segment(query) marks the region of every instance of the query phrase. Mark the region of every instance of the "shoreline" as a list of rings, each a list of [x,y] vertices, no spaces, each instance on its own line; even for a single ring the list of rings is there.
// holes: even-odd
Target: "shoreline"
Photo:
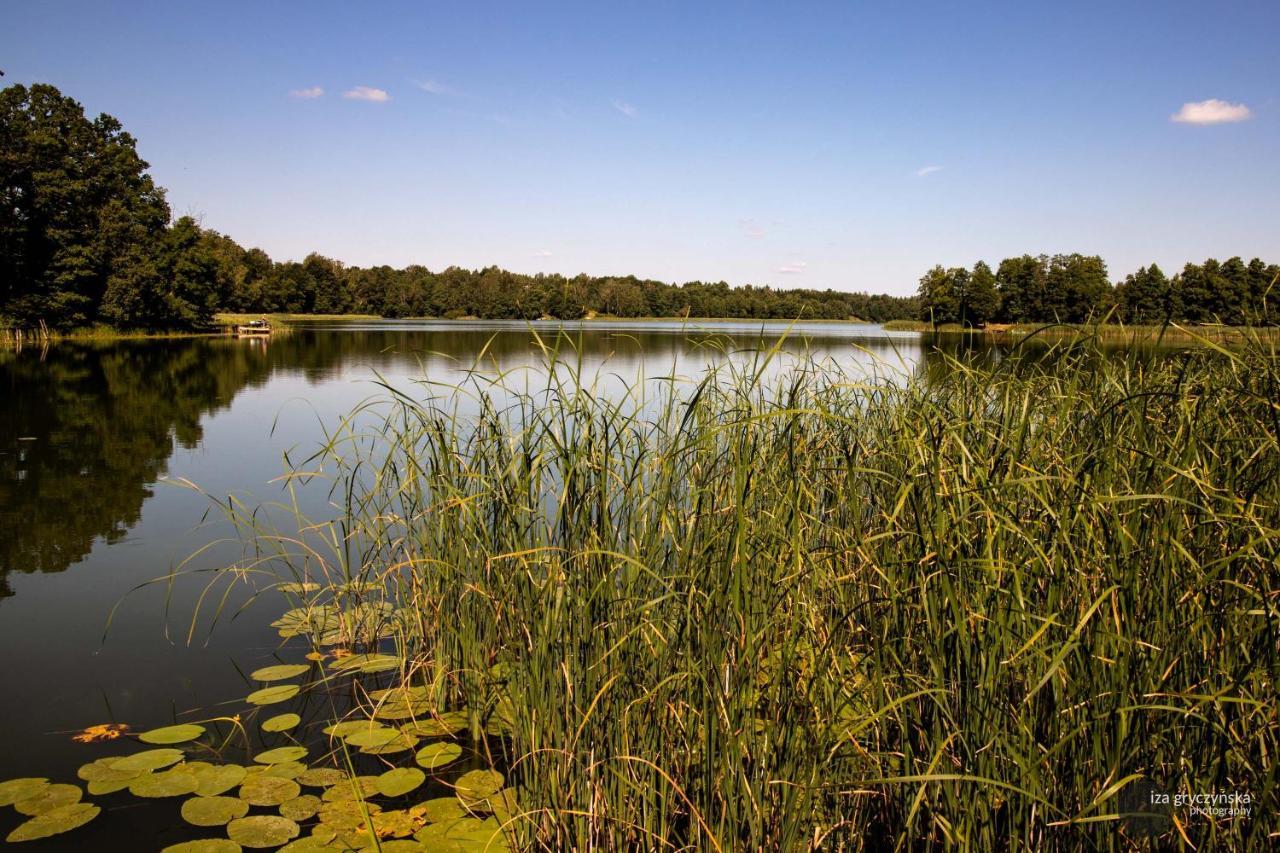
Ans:
[[[1085,335],[1095,335],[1114,340],[1119,339],[1154,342],[1160,340],[1197,341],[1240,341],[1252,334],[1264,339],[1280,339],[1280,326],[1170,325],[1166,326],[1107,324],[1100,325],[1015,323],[1009,324],[989,324],[982,328],[963,328],[951,323],[935,327],[926,321],[893,320],[882,323],[855,318],[802,320],[720,317],[620,317],[609,315],[596,315],[573,320],[546,318],[519,320],[472,317],[414,317],[392,318],[368,314],[347,314],[241,313],[221,312],[215,315],[212,327],[204,330],[120,330],[106,325],[67,331],[32,331],[0,328],[0,347],[31,346],[62,342],[102,342],[220,337],[230,337],[234,325],[265,317],[280,331],[288,331],[292,324],[304,322],[336,322],[366,320],[392,320],[453,323],[461,325],[501,322],[582,324],[634,323],[743,324],[780,327],[802,326],[806,323],[873,326],[888,332],[910,332],[948,336],[975,336],[1003,342],[1036,336],[1058,338]]]

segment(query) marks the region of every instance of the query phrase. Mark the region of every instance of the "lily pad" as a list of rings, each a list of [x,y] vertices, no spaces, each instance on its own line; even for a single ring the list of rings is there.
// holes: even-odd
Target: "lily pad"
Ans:
[[[306,756],[308,752],[307,747],[297,746],[281,747],[265,751],[254,756],[254,762],[269,765],[295,761]]]
[[[190,824],[204,827],[223,826],[231,821],[246,816],[250,805],[243,799],[221,796],[197,797],[185,801],[181,808],[181,817]]]
[[[415,759],[420,766],[429,770],[433,770],[447,765],[458,759],[462,754],[462,747],[456,743],[446,742],[438,742],[427,745],[417,752]]]
[[[298,836],[300,829],[297,823],[281,816],[258,815],[233,820],[226,826],[229,838],[245,847],[254,848],[269,848],[278,847]]]
[[[83,793],[78,786],[67,784],[51,784],[45,786],[32,796],[18,801],[13,806],[19,813],[29,816],[35,816],[49,812],[57,808],[77,803],[81,800]]]
[[[94,819],[101,812],[99,807],[89,803],[80,802],[59,807],[32,818],[15,828],[5,839],[9,842],[18,842],[35,840],[63,833],[79,827]]]
[[[334,786],[325,791],[321,798],[326,802],[336,802],[353,800],[357,799],[357,790],[361,799],[367,799],[378,794],[377,783],[377,776],[358,776]]]
[[[393,741],[402,734],[399,729],[379,726],[362,726],[361,728],[345,736],[345,740],[349,745],[360,748],[385,745]]]
[[[200,796],[210,797],[222,794],[238,786],[244,781],[247,771],[243,766],[232,764],[214,766],[207,769],[196,770],[196,776],[198,784],[195,793]]]
[[[100,780],[88,782],[86,786],[88,793],[94,796],[101,796],[117,792],[126,788],[138,777],[146,774],[134,774],[122,779],[110,780]]]
[[[277,590],[287,593],[298,594],[304,594],[321,590],[320,584],[312,582],[286,582],[277,584]]]
[[[497,851],[509,849],[509,845],[498,823],[492,819],[482,821],[474,818],[463,818],[429,825],[415,834],[414,838],[431,849],[447,849],[456,853],[467,853],[467,851]]]
[[[302,788],[293,780],[260,774],[246,779],[240,788],[239,797],[252,805],[261,806],[277,806],[300,795]]]
[[[309,794],[304,794],[280,805],[279,810],[282,816],[298,822],[306,820],[314,816],[319,810],[321,806],[321,801],[319,797]]]
[[[176,763],[182,759],[184,754],[181,750],[172,748],[162,748],[149,750],[116,759],[110,766],[117,771],[140,773],[157,770]]]
[[[314,835],[301,837],[281,848],[277,853],[329,853],[329,851],[341,852],[343,848],[329,845],[330,839]]]
[[[505,780],[502,774],[493,770],[473,770],[462,775],[455,783],[455,792],[464,805],[468,805],[481,801],[499,791],[504,784]]]
[[[377,779],[377,790],[384,796],[392,798],[402,796],[416,789],[424,782],[426,777],[424,772],[416,768],[401,767],[390,770],[380,775]]]
[[[261,730],[268,732],[282,732],[291,730],[297,726],[301,721],[301,717],[297,714],[293,713],[287,713],[271,717],[261,724]]]
[[[123,780],[127,781],[139,774],[117,770],[112,766],[116,759],[110,758],[106,759],[100,759],[80,767],[77,771],[77,776],[87,782],[102,781],[106,782]]]
[[[324,803],[318,811],[318,818],[326,831],[331,830],[335,832],[349,832],[358,830],[365,822],[367,814],[371,815],[381,812],[381,807],[375,803],[357,801],[353,799]],[[321,834],[318,830],[315,834]]]
[[[139,740],[145,743],[162,745],[184,743],[197,739],[204,734],[206,730],[203,726],[192,724],[181,724],[149,730],[138,735]]]
[[[308,769],[304,763],[296,761],[288,761],[266,766],[262,775],[290,779],[295,779]]]
[[[387,742],[377,745],[362,747],[359,751],[364,754],[379,755],[387,755],[410,751],[416,747],[419,739],[413,735],[397,732],[396,736]]]
[[[194,794],[198,786],[198,780],[195,772],[181,767],[177,767],[163,772],[145,774],[138,777],[129,784],[129,791],[135,796],[146,798],[164,798]]]
[[[374,729],[383,729],[388,727],[370,720],[348,720],[346,721],[338,722],[324,728],[323,733],[335,737],[344,738],[357,732]]]
[[[297,695],[301,689],[295,684],[288,685],[279,685],[258,690],[248,695],[245,700],[252,705],[268,705],[286,701]]]
[[[13,779],[0,783],[0,806],[12,805],[17,802],[34,796],[50,785],[49,779],[31,777]]]
[[[270,666],[256,670],[250,674],[252,680],[264,682],[278,681],[296,677],[308,671],[311,667],[306,664],[284,664]]]
[[[459,801],[455,796],[430,799],[408,809],[410,814],[428,823],[437,823],[462,818],[467,816]]]
[[[339,658],[329,665],[330,670],[343,673],[357,671],[369,674],[399,669],[403,661],[400,657],[373,653],[356,655]]]
[[[413,834],[419,827],[415,819],[405,810],[393,810],[382,812],[371,816],[371,820],[375,834],[380,838],[405,838]]]
[[[160,853],[241,853],[242,847],[237,843],[225,838],[213,838],[211,839],[202,839],[178,843],[164,848]]]
[[[346,780],[348,776],[345,771],[334,768],[311,768],[298,776],[297,781],[303,785],[310,787],[320,787],[327,788]]]

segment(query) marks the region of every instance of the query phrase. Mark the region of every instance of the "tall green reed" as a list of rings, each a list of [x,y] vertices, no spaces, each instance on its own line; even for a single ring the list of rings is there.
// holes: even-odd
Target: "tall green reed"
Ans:
[[[727,360],[694,382],[665,377],[606,391],[563,339],[543,343],[542,383],[476,369],[459,388],[396,388],[344,422],[296,475],[332,477],[335,518],[273,534],[249,508],[230,507],[256,549],[246,565],[365,583],[405,615],[391,641],[405,661],[401,679],[430,689],[436,708],[468,708],[472,741],[518,785],[521,810],[507,826],[520,846],[550,849],[801,849],[1251,847],[1276,836],[1280,650],[1280,369],[1273,343],[1255,337],[1233,352],[1212,345],[1160,358],[1103,356],[1086,340],[1020,345],[996,364],[938,356],[914,376],[854,373],[804,358],[784,364],[778,347]],[[1249,792],[1254,805],[1249,819],[1209,819],[1174,810],[1169,819],[1125,816],[1144,785],[1178,793]]]

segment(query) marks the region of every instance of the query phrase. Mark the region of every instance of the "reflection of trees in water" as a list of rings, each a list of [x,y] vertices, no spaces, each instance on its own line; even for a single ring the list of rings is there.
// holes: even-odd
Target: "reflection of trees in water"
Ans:
[[[0,351],[0,379],[5,407],[0,414],[0,596],[12,594],[5,580],[10,571],[57,572],[86,557],[96,537],[116,541],[137,521],[151,485],[164,470],[175,442],[192,448],[201,438],[200,418],[209,411],[226,405],[247,382],[265,375],[267,369],[261,353],[228,345],[229,341],[142,341],[107,344],[61,344],[46,350]]]
[[[202,439],[201,418],[229,404],[242,388],[263,383],[275,372],[299,372],[312,381],[321,381],[341,365],[353,370],[403,368],[407,372],[469,367],[483,350],[482,367],[509,368],[543,361],[526,327],[504,328],[376,329],[331,331],[299,330],[264,340],[204,339],[61,343],[46,350],[0,350],[0,578],[0,598],[12,594],[5,580],[9,572],[59,572],[87,556],[95,540],[118,541],[137,522],[152,485],[165,469],[175,445],[193,447]],[[777,339],[777,331],[719,334],[662,329],[570,331],[558,346],[567,361],[581,360],[588,379],[598,370],[630,379],[643,365],[650,376],[682,361],[697,373],[700,365],[722,353],[772,345]],[[810,350],[817,354],[847,354],[853,351],[849,337],[809,336]],[[890,363],[900,358],[888,341],[863,340],[857,342]],[[557,344],[555,330],[538,329],[548,346]],[[787,349],[802,350],[806,338],[795,333]]]

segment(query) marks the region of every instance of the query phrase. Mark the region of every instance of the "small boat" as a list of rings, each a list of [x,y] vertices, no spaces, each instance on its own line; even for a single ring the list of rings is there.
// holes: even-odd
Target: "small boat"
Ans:
[[[265,319],[251,320],[246,324],[237,325],[233,328],[237,336],[255,336],[268,335],[272,333],[272,327]]]

